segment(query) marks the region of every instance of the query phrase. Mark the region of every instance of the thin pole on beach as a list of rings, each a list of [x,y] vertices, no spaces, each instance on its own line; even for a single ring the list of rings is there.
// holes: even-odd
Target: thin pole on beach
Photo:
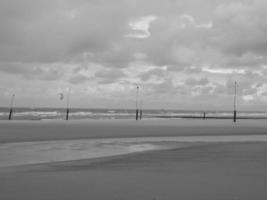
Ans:
[[[235,80],[234,86],[235,84],[234,98],[234,105],[233,120],[234,124],[236,121],[237,116],[236,105],[236,101],[237,87],[237,83]]]
[[[10,104],[9,115],[8,119],[11,120],[12,119],[13,107],[15,98],[15,94],[12,94],[11,100]]]
[[[140,102],[140,114],[139,119],[142,120],[143,108],[143,99],[141,95]]]
[[[136,98],[136,120],[138,120],[138,106],[139,92],[139,87],[137,84]]]
[[[66,113],[66,120],[70,119],[69,118],[69,112],[70,98],[70,90],[69,88],[67,96],[67,100]]]

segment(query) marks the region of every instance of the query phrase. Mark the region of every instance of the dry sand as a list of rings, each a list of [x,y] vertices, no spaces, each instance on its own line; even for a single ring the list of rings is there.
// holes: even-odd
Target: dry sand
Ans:
[[[168,150],[155,151],[103,158],[42,164],[0,168],[0,199],[7,200],[28,199],[41,200],[78,199],[95,200],[99,199],[118,200],[143,200],[151,199],[165,200],[174,199],[189,200],[193,199],[202,200],[254,199],[267,200],[267,142],[251,142],[235,143],[197,143],[192,146]],[[247,120],[234,124],[226,120],[179,120],[155,120],[138,122],[126,120],[114,121],[83,121],[55,122],[44,121],[40,122],[0,122],[0,143],[10,142],[33,141],[113,137],[164,136],[239,135],[254,135],[267,134],[267,127],[265,121],[257,120]]]

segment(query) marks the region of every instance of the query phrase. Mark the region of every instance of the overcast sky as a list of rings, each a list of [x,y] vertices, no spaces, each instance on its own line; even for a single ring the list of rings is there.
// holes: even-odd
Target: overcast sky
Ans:
[[[234,81],[238,81],[238,109],[250,109],[267,110],[267,0],[261,0],[0,0],[0,106],[8,106],[13,93],[16,94],[15,106],[65,106],[64,101],[59,101],[59,93],[65,93],[71,87],[71,106],[76,107],[90,107],[135,108],[136,84],[140,85],[145,108],[208,109],[224,109],[231,110],[233,103]]]

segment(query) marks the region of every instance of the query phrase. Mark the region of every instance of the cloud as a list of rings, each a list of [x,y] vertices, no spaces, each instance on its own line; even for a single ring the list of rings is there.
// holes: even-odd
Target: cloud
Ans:
[[[225,97],[232,94],[232,81],[237,80],[239,84],[241,96],[250,95],[264,103],[265,84],[267,77],[267,41],[266,37],[267,25],[267,2],[263,0],[179,0],[148,0],[144,1],[126,0],[79,0],[75,1],[67,0],[27,0],[20,2],[13,0],[1,0],[0,5],[0,85],[7,90],[15,89],[18,93],[28,96],[29,103],[31,94],[22,88],[32,85],[43,90],[47,84],[51,89],[47,96],[56,94],[58,88],[74,87],[77,92],[77,98],[82,98],[84,91],[90,91],[99,98],[102,91],[106,99],[114,98],[114,94],[131,93],[133,84],[144,84],[152,99],[161,94],[167,99],[184,98],[184,103],[190,107],[190,99],[200,98],[204,102],[212,103],[204,96],[213,95],[224,99],[229,105],[233,103]],[[15,81],[16,85],[11,83],[8,79]],[[252,101],[247,101],[252,105]]]
[[[37,79],[42,80],[49,80],[47,81],[54,80],[52,81],[57,80],[64,78],[65,73],[62,69],[62,67],[63,67],[61,63],[56,63],[52,65],[48,65],[40,63],[0,63],[0,73],[1,71],[7,74],[14,75],[19,75],[26,79],[31,80]]]
[[[241,69],[237,69],[223,68],[219,69],[221,68],[212,68],[202,67],[202,71],[210,73],[221,74],[231,74],[235,73],[240,74],[245,74],[245,70]]]
[[[90,77],[80,74],[76,75],[72,75],[74,76],[70,77],[69,81],[73,84],[82,84],[90,80],[92,80]]]
[[[266,9],[267,3],[263,0],[255,0],[251,1],[234,1],[230,3],[218,5],[214,12],[214,17],[215,31],[216,35],[213,36],[212,41],[221,48],[224,52],[229,54],[240,55],[248,53],[253,53],[257,55],[261,55],[265,53],[267,49],[266,44],[265,32],[267,25],[264,19],[266,18]]]
[[[163,68],[155,68],[143,73],[143,74],[140,75],[141,80],[143,81],[147,81],[152,79],[153,78],[161,78],[165,76],[166,76],[166,68],[164,69],[165,68],[161,69]]]
[[[186,85],[194,86],[198,85],[196,86],[207,85],[209,82],[208,78],[205,77],[198,80],[193,78],[191,78],[187,79],[185,82]]]
[[[117,82],[120,78],[127,76],[123,73],[123,71],[116,69],[105,69],[103,70],[104,69],[97,71],[94,76],[95,78],[100,79],[99,83],[106,84],[113,83]]]
[[[128,34],[124,37],[134,38],[137,38],[142,39],[150,37],[151,33],[149,32],[150,24],[157,19],[157,17],[152,15],[148,16],[145,16],[138,19],[129,23],[130,28],[134,31],[134,33]]]
[[[194,17],[188,14],[183,14],[180,16],[181,22],[181,26],[179,26],[183,29],[187,28],[189,25],[189,27],[192,26],[196,28],[205,28],[209,29],[213,27],[213,26],[212,22],[204,23],[197,23]]]
[[[157,83],[150,83],[146,84],[146,88],[148,88],[149,93],[153,95],[156,94],[159,96],[157,97],[166,97],[165,95],[173,94],[171,95],[173,96],[178,92],[177,88],[173,82],[173,80],[168,78],[167,78]]]

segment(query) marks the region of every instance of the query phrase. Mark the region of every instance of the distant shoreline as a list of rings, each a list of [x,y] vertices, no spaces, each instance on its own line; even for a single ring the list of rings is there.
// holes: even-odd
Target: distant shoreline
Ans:
[[[202,116],[182,116],[176,115],[178,116],[155,116],[155,118],[174,118],[172,119],[176,118],[189,119],[204,119],[202,120],[209,119],[233,119],[233,117],[229,116],[206,116],[205,118]],[[267,117],[252,117],[254,116],[250,117],[241,116],[236,118],[237,120],[244,119],[252,120],[263,119],[267,119]]]
[[[205,118],[202,116],[182,116],[178,115],[176,116],[153,116],[145,117],[141,120],[146,120],[169,119],[200,119],[207,120],[211,119],[226,120],[230,120],[234,118],[231,116],[206,116]],[[131,120],[135,121],[135,116],[133,115],[131,119],[130,117],[124,118],[107,117],[101,118],[95,118],[91,117],[85,118],[72,118],[70,117],[69,121],[91,121],[89,120],[98,121],[106,121],[112,120],[116,121],[123,120],[127,120],[131,121]],[[5,118],[0,119],[0,121],[46,121],[65,121],[65,119],[63,118],[17,118],[10,120],[9,120]],[[236,120],[263,120],[267,119],[267,117],[245,116],[237,116]]]
[[[233,119],[233,111],[206,110],[180,110],[146,109],[142,109],[142,119],[168,119],[172,118],[193,119]],[[77,108],[69,108],[68,119],[73,120],[80,120],[84,119],[89,120],[112,120],[123,119],[136,120],[136,113],[134,109],[103,109]],[[66,109],[62,108],[20,108],[16,107],[18,108],[13,108],[12,113],[11,119],[14,120],[62,120],[66,119]],[[237,119],[267,119],[267,112],[263,111],[245,111],[237,110]],[[8,120],[10,112],[8,108],[0,108],[0,120]]]

